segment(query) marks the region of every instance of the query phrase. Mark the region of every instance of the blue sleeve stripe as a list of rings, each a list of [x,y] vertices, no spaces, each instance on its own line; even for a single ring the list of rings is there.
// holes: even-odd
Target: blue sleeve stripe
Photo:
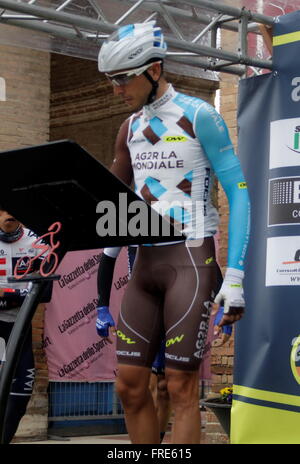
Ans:
[[[222,173],[220,181],[228,199],[230,216],[228,231],[228,247],[229,251],[228,256],[228,267],[231,267],[243,270],[244,259],[249,238],[250,229],[250,205],[248,191],[240,165],[238,164],[231,169],[230,172]]]
[[[200,99],[193,97],[184,95],[180,93],[179,92],[173,100],[174,103],[184,110],[184,114],[183,115],[192,123],[194,122],[195,114],[196,111],[199,105],[199,102],[204,103],[204,101]]]
[[[250,224],[250,206],[248,192],[245,181],[239,161],[233,150],[227,127],[221,117],[211,105],[205,103],[200,105],[195,117],[195,132],[227,196],[230,210],[229,226],[228,259],[228,267],[232,267],[238,269],[243,270],[245,255],[249,238]]]

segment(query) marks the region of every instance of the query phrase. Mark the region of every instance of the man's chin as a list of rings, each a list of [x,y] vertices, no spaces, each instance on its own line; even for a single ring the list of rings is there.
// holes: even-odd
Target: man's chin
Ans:
[[[129,111],[135,112],[139,110],[140,109],[137,105],[132,103],[126,102],[127,107],[131,110]]]
[[[132,100],[125,100],[126,105],[130,108],[131,111],[136,112],[142,109],[144,105],[143,104],[139,104],[136,102]]]

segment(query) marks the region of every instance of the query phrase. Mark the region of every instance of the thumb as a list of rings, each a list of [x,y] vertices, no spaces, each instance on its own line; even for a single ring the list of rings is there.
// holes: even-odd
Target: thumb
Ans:
[[[213,302],[218,304],[222,301],[223,297],[221,293],[219,292],[216,296],[214,300],[215,301]]]
[[[220,328],[217,324],[215,327],[214,325],[214,330],[213,334],[215,335],[219,335],[219,334],[221,330],[221,326]]]
[[[115,336],[117,332],[116,329],[115,325],[111,325],[110,329],[110,333]]]

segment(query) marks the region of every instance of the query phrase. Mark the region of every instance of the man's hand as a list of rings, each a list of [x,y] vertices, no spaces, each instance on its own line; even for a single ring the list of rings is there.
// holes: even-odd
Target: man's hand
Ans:
[[[224,300],[224,315],[219,323],[219,327],[236,322],[243,316],[245,304],[243,292],[242,281],[244,276],[244,272],[233,268],[228,268],[226,272],[222,286],[214,301],[219,304]]]
[[[115,335],[116,333],[115,324],[113,319],[109,311],[109,307],[105,306],[101,306],[103,307],[96,307],[98,315],[96,322],[96,329],[99,336],[106,339],[109,343],[113,343],[112,338],[111,340],[110,335]]]
[[[214,303],[213,306],[212,313],[212,317],[214,317],[214,324],[213,335],[219,337],[214,340],[213,339],[212,345],[215,346],[221,346],[225,344],[230,338],[231,337],[233,328],[231,324],[229,325],[223,325],[221,328],[220,325],[219,325],[224,315],[224,307]]]

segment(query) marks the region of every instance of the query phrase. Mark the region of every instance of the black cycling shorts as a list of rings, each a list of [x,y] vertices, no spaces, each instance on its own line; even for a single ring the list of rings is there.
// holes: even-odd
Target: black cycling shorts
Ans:
[[[162,339],[165,338],[165,366],[183,370],[197,370],[202,358],[208,329],[211,305],[214,297],[217,281],[218,267],[216,263],[214,242],[213,237],[205,238],[202,246],[192,247],[187,246],[188,242],[161,246],[139,246],[131,278],[128,284],[123,300],[118,323],[117,355],[119,363],[151,367],[159,348]]]

